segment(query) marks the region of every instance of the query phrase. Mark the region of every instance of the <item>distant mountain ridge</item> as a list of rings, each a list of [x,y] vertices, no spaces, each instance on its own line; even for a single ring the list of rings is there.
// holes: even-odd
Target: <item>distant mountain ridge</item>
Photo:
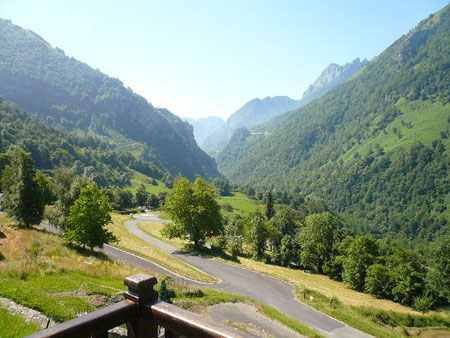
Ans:
[[[367,59],[360,60],[360,58],[357,58],[351,62],[344,65],[340,65],[333,63],[326,67],[312,85],[309,86],[307,90],[303,93],[302,100],[304,104],[308,103],[324,94],[329,90],[336,86],[341,84],[346,81],[350,78],[365,65],[369,62]]]
[[[250,129],[288,110],[299,108],[300,101],[294,100],[286,96],[276,96],[274,97],[267,97],[263,99],[256,98],[251,100],[230,116],[223,126],[204,141],[201,146],[208,154],[215,155],[219,151],[224,148],[232,136],[235,130],[239,128],[245,128]]]
[[[190,123],[193,127],[193,131],[194,137],[198,145],[201,146],[205,139],[211,135],[224,125],[225,121],[218,117],[214,116],[209,116],[209,117],[197,119],[189,118],[182,119]]]
[[[378,235],[398,235],[406,238],[427,240],[448,233],[448,218],[450,186],[448,176],[450,113],[450,5],[424,20],[363,67],[356,75],[305,106],[286,116],[274,129],[256,127],[250,132],[240,131],[217,158],[219,168],[224,175],[237,184],[255,186],[261,190],[274,189],[297,192],[321,198],[357,224],[358,230],[364,229]]]
[[[135,148],[145,149],[147,159],[153,162],[163,171],[173,176],[180,175],[193,179],[198,175],[205,177],[216,177],[220,175],[216,168],[215,161],[200,149],[195,142],[190,125],[167,110],[155,108],[143,98],[124,86],[120,80],[112,78],[73,58],[68,58],[60,48],[52,48],[45,40],[35,33],[13,24],[7,20],[0,19],[0,93],[5,99],[22,107],[49,125],[60,125],[67,129],[93,133],[119,145],[133,143]]]
[[[261,100],[257,98],[250,101],[230,116],[224,126],[205,140],[201,145],[204,150],[211,155],[220,156],[218,153],[224,148],[232,138],[233,134],[237,129],[242,128],[250,129],[259,128],[266,129],[265,124],[267,123],[269,128],[279,124],[284,118],[288,116],[288,112],[293,111],[303,106],[322,95],[334,87],[346,81],[362,67],[367,63],[367,60],[360,61],[357,57],[353,62],[341,66],[336,64],[331,64],[325,69],[314,83],[305,92],[301,100],[294,100],[286,96],[267,97]],[[278,120],[279,115],[283,115],[282,119]]]

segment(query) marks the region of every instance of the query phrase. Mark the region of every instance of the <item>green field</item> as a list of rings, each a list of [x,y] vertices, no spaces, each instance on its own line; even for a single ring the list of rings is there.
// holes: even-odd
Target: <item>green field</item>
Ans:
[[[6,236],[2,241],[1,251],[5,258],[0,264],[0,296],[12,299],[17,303],[34,309],[59,322],[75,318],[78,314],[92,311],[122,299],[122,292],[126,289],[123,283],[124,278],[139,273],[146,273],[157,277],[159,281],[167,277],[148,271],[136,269],[125,264],[110,261],[99,253],[92,255],[89,251],[76,250],[67,246],[61,238],[38,229],[21,229],[16,227],[15,222],[0,214],[0,223]],[[316,333],[303,325],[276,311],[244,297],[217,290],[192,288],[169,279],[167,283],[169,288],[175,290],[176,296],[172,303],[183,308],[200,310],[207,306],[223,302],[245,302],[257,307],[260,312],[296,330],[303,335],[314,337]],[[11,314],[0,306],[0,337],[20,337],[41,330],[37,325],[26,323],[22,317]]]
[[[387,133],[380,133],[375,137],[361,144],[357,144],[343,155],[344,160],[350,159],[356,151],[361,155],[367,154],[370,149],[374,149],[376,145],[380,145],[386,152],[391,152],[401,147],[410,146],[419,141],[426,145],[430,146],[432,142],[441,131],[446,132],[448,128],[448,120],[450,117],[450,104],[444,105],[437,102],[433,103],[430,101],[407,101],[404,99],[399,99],[397,106],[401,113],[394,121],[392,121],[386,129]],[[374,129],[379,119],[375,119],[370,129]],[[396,134],[393,130],[397,130]]]
[[[154,180],[154,179],[136,171],[132,170],[130,170],[132,173],[131,183],[131,187],[129,188],[133,193],[134,194],[139,186],[143,184],[148,192],[152,193],[169,192],[170,190],[164,183],[158,180]],[[153,185],[151,181],[156,181],[158,185]]]
[[[258,211],[256,210],[263,211],[265,207],[261,204],[257,204],[255,200],[250,199],[249,197],[242,193],[237,192],[233,192],[233,196],[220,196],[217,200],[219,205],[230,204],[235,210],[248,213]]]
[[[26,322],[21,316],[15,315],[10,314],[6,309],[0,307],[0,337],[22,337],[30,334],[40,330],[40,327],[31,323]]]

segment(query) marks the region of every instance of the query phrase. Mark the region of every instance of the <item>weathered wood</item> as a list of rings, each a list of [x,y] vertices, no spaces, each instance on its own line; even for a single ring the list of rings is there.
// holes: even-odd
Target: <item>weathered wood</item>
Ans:
[[[128,286],[128,290],[125,294],[125,298],[136,303],[139,310],[139,314],[134,320],[127,322],[128,337],[135,338],[156,338],[158,335],[158,324],[142,314],[142,309],[144,305],[150,305],[158,300],[158,293],[153,288],[157,283],[157,278],[143,274],[139,274],[125,279],[124,284]]]
[[[184,337],[203,337],[214,338],[237,337],[256,337],[256,336],[234,328],[230,327],[218,322],[183,309],[168,303],[160,301],[151,305],[146,305],[142,310],[151,320],[156,322],[170,331],[170,334],[175,333]]]
[[[100,338],[107,337],[107,330],[126,323],[128,331],[128,337],[137,338],[156,338],[158,334],[158,325],[164,326],[167,338],[181,337],[217,338],[234,337],[255,337],[255,336],[185,310],[164,302],[158,301],[158,293],[153,288],[157,283],[156,278],[143,274],[126,278],[124,282],[129,290],[124,294],[125,300],[102,309],[33,334],[27,337],[37,338],[50,337],[91,337]]]
[[[35,333],[28,336],[33,338],[54,337],[89,337],[101,335],[107,330],[115,327],[127,322],[131,318],[136,318],[138,315],[138,309],[137,304],[128,300],[124,300],[117,303],[66,322],[56,325],[52,327]]]

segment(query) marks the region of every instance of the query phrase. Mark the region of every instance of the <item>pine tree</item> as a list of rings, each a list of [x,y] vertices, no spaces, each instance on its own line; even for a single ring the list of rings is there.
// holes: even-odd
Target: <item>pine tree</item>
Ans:
[[[43,217],[45,203],[43,194],[37,181],[33,161],[29,153],[19,147],[15,147],[9,153],[9,163],[4,170],[1,181],[4,197],[2,201],[2,206],[9,216],[17,220],[19,224],[27,227],[40,223]]]
[[[267,220],[270,220],[275,214],[274,207],[274,203],[273,199],[272,192],[270,189],[266,194],[266,205],[265,212]]]

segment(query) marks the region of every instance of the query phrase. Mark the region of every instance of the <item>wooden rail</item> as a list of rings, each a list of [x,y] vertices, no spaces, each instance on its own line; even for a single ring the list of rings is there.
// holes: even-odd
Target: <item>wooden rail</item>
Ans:
[[[126,323],[128,337],[135,338],[158,338],[159,327],[164,327],[164,336],[169,338],[176,337],[212,337],[216,338],[227,337],[255,337],[255,336],[228,326],[210,319],[158,300],[158,293],[153,288],[157,283],[156,278],[143,274],[140,274],[126,278],[124,283],[129,289],[124,295],[125,299],[117,303],[80,317],[54,326],[28,336],[33,338],[54,337],[87,337],[104,338],[108,337],[108,330]]]

